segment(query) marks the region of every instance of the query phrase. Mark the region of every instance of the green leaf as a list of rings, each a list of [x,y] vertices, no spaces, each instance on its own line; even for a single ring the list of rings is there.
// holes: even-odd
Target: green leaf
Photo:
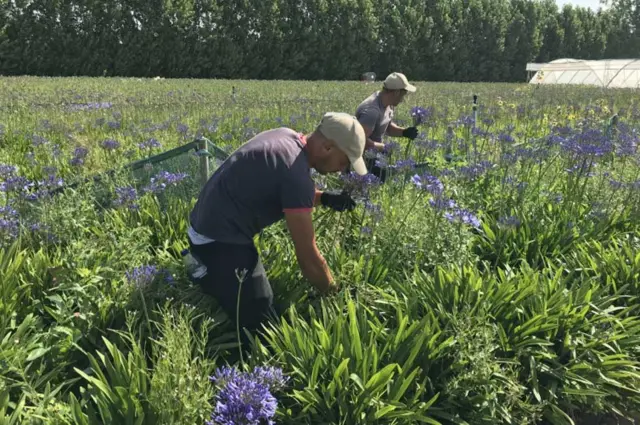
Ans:
[[[379,419],[396,409],[396,406],[390,405],[387,406],[381,409],[376,410],[375,414],[374,415],[375,419]]]
[[[377,391],[382,387],[386,386],[393,376],[395,371],[399,366],[396,364],[389,364],[382,369],[371,377],[367,382],[365,386],[365,389],[373,393]]]
[[[49,352],[51,348],[50,347],[46,348],[44,348],[40,347],[31,351],[26,359],[26,361],[32,361],[37,359]]]
[[[365,391],[365,388],[360,377],[357,374],[353,373],[351,375],[350,373],[349,379],[353,381],[358,387],[361,391]]]

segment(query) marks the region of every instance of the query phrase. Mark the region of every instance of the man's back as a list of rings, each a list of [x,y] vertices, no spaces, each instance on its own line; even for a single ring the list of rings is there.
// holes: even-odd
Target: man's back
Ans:
[[[315,190],[306,154],[303,149],[304,141],[301,135],[286,127],[262,132],[236,150],[216,171],[204,187],[190,216],[191,224],[197,233],[220,242],[246,244],[252,243],[252,237],[266,227],[283,218],[283,209],[312,209]]]
[[[384,107],[380,99],[380,92],[375,92],[362,102],[360,104],[357,108],[355,116],[361,124],[372,130],[372,132],[368,138],[376,142],[382,142],[382,137],[386,132],[387,128],[393,117],[393,110],[389,107]]]

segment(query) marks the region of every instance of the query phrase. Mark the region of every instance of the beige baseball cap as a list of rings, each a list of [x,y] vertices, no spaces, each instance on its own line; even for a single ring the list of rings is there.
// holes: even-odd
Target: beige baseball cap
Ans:
[[[390,73],[384,81],[383,86],[388,89],[393,90],[399,90],[403,89],[409,92],[416,92],[416,87],[410,84],[408,80],[404,74],[398,72]]]
[[[364,175],[368,172],[362,156],[364,152],[366,140],[364,129],[355,117],[347,113],[335,112],[326,112],[317,128],[325,137],[335,142],[339,149],[345,153],[349,160],[355,172],[360,175]]]

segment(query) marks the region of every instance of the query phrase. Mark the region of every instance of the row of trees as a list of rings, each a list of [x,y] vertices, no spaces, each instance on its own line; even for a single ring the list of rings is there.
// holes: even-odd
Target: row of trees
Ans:
[[[524,81],[526,62],[547,61],[563,57],[591,59],[637,57],[640,51],[640,0],[614,0],[605,11],[595,12],[589,9],[557,6],[555,0],[6,0],[0,4],[0,74],[136,76],[279,79],[357,79],[362,72],[373,71],[382,76],[393,70],[403,70],[412,80],[463,81]]]

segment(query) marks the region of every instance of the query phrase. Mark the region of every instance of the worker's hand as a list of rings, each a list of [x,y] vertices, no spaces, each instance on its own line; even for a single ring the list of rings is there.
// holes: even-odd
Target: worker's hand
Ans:
[[[331,285],[328,292],[330,294],[335,294],[339,293],[341,289],[340,285],[336,282],[334,280]]]
[[[418,131],[417,127],[413,126],[415,127],[409,127],[403,130],[402,135],[404,137],[411,139],[415,139],[418,135]]]
[[[340,212],[345,211],[345,210],[350,211],[354,209],[356,205],[355,201],[351,197],[346,191],[339,192],[335,191],[326,191],[322,193],[320,200],[322,205],[333,209]]]

